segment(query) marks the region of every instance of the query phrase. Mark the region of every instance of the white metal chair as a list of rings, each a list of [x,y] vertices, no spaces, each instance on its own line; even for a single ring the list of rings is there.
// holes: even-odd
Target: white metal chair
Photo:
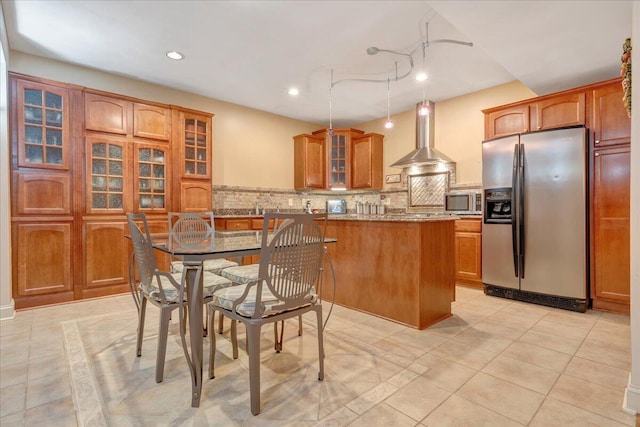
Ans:
[[[181,245],[198,244],[211,233],[215,231],[213,212],[208,211],[196,213],[186,213],[168,212],[169,229],[173,231],[170,235],[170,239],[178,239]],[[203,261],[203,271],[220,275],[224,268],[239,266],[237,262],[224,259],[212,259]],[[184,264],[178,260],[172,260],[171,265],[172,272],[181,272]]]
[[[315,221],[322,220],[326,223],[327,218],[326,214],[290,214],[268,213],[265,217],[257,279],[249,283],[225,288],[214,292],[212,301],[207,305],[208,320],[211,329],[216,311],[222,312],[228,317],[246,325],[249,362],[251,412],[256,416],[260,411],[260,333],[262,325],[276,322],[301,315],[309,311],[315,311],[317,320],[319,368],[318,379],[324,380],[324,362],[322,308],[316,289],[321,277],[324,248],[324,228]],[[214,379],[214,363],[216,347],[215,333],[210,335],[209,377]],[[268,224],[271,219],[289,219],[286,224],[282,225],[269,241]]]
[[[215,237],[214,232],[214,217],[211,211],[206,212],[190,213],[168,212],[169,234],[168,248],[178,245],[183,248],[200,248],[204,242],[213,245]],[[219,288],[233,285],[232,281],[217,274],[225,268],[237,266],[237,263],[223,259],[212,259],[203,261],[202,273],[203,281],[203,304],[211,300],[213,292]],[[182,272],[184,268],[182,261],[176,260],[171,262],[173,272]],[[222,334],[223,318],[221,313],[220,320],[220,332]],[[206,337],[207,331],[206,322],[202,330]],[[234,353],[237,358],[236,346],[234,343]],[[235,344],[235,335],[231,339]]]
[[[257,280],[259,272],[259,263],[235,266],[223,269],[220,274],[224,277],[232,281],[236,285],[244,285],[256,280]],[[283,343],[284,325],[284,321],[281,322],[280,334],[278,334],[278,324],[274,322],[274,347],[277,353],[278,352],[282,351]],[[282,226],[291,221],[289,218],[274,218],[273,222],[273,231],[275,232]],[[302,336],[302,319],[300,315],[298,318],[298,336]],[[222,334],[223,330],[223,322],[221,316],[219,323],[219,333]]]
[[[185,287],[186,269],[181,273],[169,273],[158,270],[145,214],[137,214],[127,213],[127,219],[133,246],[129,267],[129,282],[131,291],[138,310],[138,327],[137,334],[136,355],[140,357],[141,353],[147,301],[158,307],[161,311],[159,325],[155,378],[158,383],[162,381],[163,376],[169,324],[173,310],[180,309],[180,329],[183,334],[185,328],[184,315],[186,306],[185,295]],[[201,274],[201,269],[197,269],[195,273],[198,280]],[[142,231],[136,223],[141,223]]]

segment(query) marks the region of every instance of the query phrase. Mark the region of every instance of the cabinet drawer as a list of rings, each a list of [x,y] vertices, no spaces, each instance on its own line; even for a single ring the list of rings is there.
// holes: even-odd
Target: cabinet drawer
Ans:
[[[249,230],[251,226],[251,220],[249,219],[227,219],[225,225],[225,229],[228,230]]]
[[[480,233],[482,228],[481,223],[481,218],[475,219],[464,219],[456,220],[455,225],[455,232],[475,232]]]

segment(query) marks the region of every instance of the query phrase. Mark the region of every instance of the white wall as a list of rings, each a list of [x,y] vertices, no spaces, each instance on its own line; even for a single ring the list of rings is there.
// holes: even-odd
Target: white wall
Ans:
[[[633,413],[640,414],[640,83],[640,61],[636,60],[640,57],[640,2],[634,0],[632,16],[632,55],[636,62],[635,68],[632,66],[632,81],[636,82],[632,92],[631,145],[631,214],[631,251],[630,255],[631,267],[631,345],[632,358],[630,378],[625,395],[625,410]]]
[[[0,320],[12,318],[15,313],[11,290],[11,242],[10,227],[9,172],[8,121],[8,101],[7,78],[8,44],[3,13],[0,6]]]

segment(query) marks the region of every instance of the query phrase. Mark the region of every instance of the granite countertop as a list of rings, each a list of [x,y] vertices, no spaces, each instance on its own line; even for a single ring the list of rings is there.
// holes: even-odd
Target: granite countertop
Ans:
[[[418,222],[455,220],[460,218],[460,216],[445,214],[431,214],[409,213],[390,213],[381,215],[373,214],[329,214],[328,219],[331,220],[358,221],[365,221],[378,222],[382,221],[393,222]],[[229,219],[238,218],[263,218],[263,215],[247,214],[237,214],[235,215],[216,215],[215,218],[225,218]],[[473,216],[463,216],[466,217],[475,217]]]
[[[460,217],[447,214],[427,214],[403,213],[401,214],[387,214],[381,215],[351,214],[329,215],[329,220],[361,221],[384,222],[422,222],[445,221],[455,220]]]

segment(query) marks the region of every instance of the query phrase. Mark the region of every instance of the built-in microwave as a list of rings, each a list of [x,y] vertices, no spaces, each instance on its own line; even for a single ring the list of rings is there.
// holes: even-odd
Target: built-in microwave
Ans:
[[[459,215],[471,214],[478,215],[482,213],[482,190],[456,190],[452,191],[446,192],[444,196],[444,209],[445,213],[449,213]]]

